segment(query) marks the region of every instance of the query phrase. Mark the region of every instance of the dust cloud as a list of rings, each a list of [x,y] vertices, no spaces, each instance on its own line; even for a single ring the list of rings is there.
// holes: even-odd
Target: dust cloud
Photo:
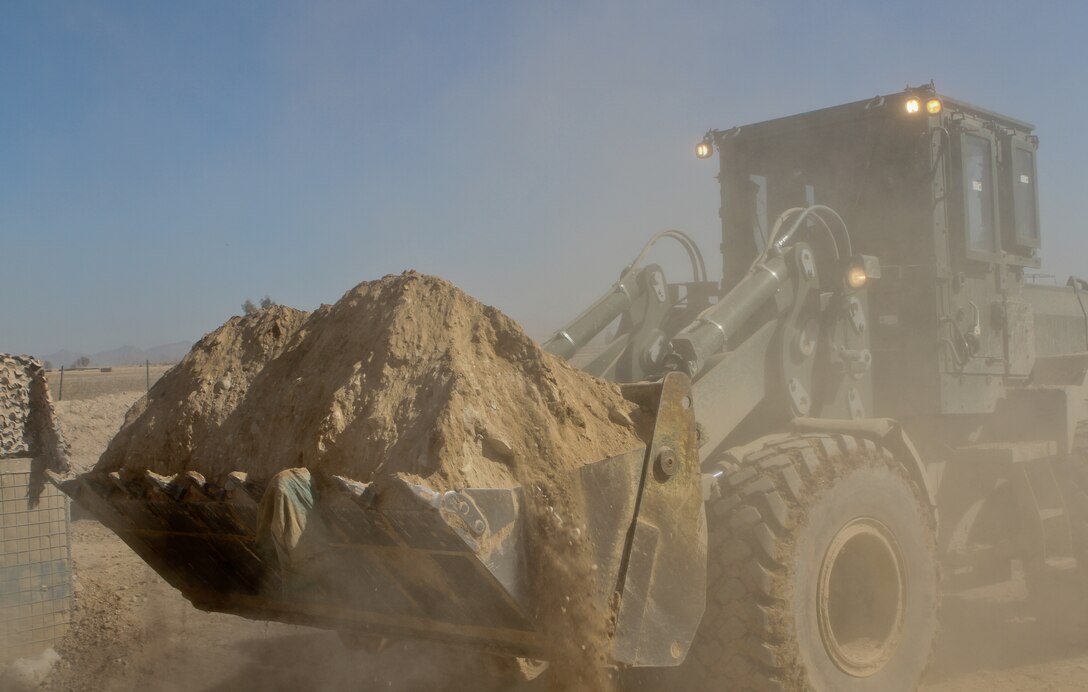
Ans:
[[[156,691],[262,689],[274,692],[300,689],[351,690],[480,690],[486,692],[546,690],[546,676],[526,683],[510,664],[474,652],[423,643],[387,642],[380,651],[346,647],[335,633],[196,610],[108,530],[90,518],[73,522],[72,539],[77,603],[72,630],[57,648],[61,658],[39,689],[51,692],[147,689]],[[1022,570],[1008,583],[944,601],[940,634],[930,671],[921,689],[925,692],[1070,690],[1088,688],[1088,659],[1083,632],[1060,632],[1032,615]],[[105,441],[121,426],[125,413],[115,400],[136,401],[144,392],[115,392],[87,401],[88,407],[58,407],[59,420],[74,450],[104,449]]]

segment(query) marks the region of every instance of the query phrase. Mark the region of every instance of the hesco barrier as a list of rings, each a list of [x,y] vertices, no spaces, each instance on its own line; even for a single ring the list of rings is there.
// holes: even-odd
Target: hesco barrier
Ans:
[[[29,509],[31,459],[0,459],[0,664],[20,657],[36,655],[63,637],[70,622],[71,600],[71,565],[69,535],[69,510],[67,498],[52,486],[45,486],[34,509]]]
[[[64,635],[69,624],[72,601],[69,532],[70,519],[68,499],[44,480],[45,470],[64,471],[67,466],[67,449],[57,427],[44,371],[38,362],[30,358],[0,354],[0,666],[16,658],[37,655]]]

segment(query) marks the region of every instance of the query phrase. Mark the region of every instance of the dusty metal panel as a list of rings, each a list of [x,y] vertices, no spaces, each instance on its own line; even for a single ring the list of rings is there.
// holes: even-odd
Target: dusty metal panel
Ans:
[[[1036,359],[1031,375],[1031,384],[1037,386],[1071,386],[1084,387],[1088,382],[1088,353],[1073,353],[1069,354],[1043,357]]]
[[[989,463],[1020,464],[1054,457],[1057,453],[1057,443],[1051,440],[976,444],[957,448],[956,453],[956,458],[963,461],[978,463]]]
[[[1004,379],[995,375],[983,374],[940,373],[941,392],[941,414],[958,414],[993,413],[1005,393]]]
[[[1005,327],[1007,361],[1007,374],[1016,377],[1023,377],[1030,374],[1034,365],[1035,355],[1034,313],[1030,304],[1026,302],[1017,300],[1007,300],[1003,308]]]
[[[1001,400],[993,415],[985,420],[978,439],[979,443],[1049,440],[1057,444],[1057,454],[1069,454],[1072,448],[1077,422],[1084,419],[1086,409],[1083,389],[1079,386],[1032,386],[1008,388],[1006,398]]]
[[[1088,314],[1086,310],[1088,299],[1078,293],[1071,287],[1062,287],[1038,285],[1024,285],[1022,298],[1031,304],[1034,314],[1034,337],[1036,354],[1043,356],[1082,352],[1088,349]]]
[[[934,323],[942,295],[940,288],[943,284],[935,266],[905,266],[885,263],[882,256],[882,277],[869,287],[869,335],[872,351],[873,415],[882,417],[907,418],[932,411],[939,406],[939,367],[941,355],[938,332],[928,326]]]
[[[723,442],[766,396],[767,386],[766,357],[776,325],[772,322],[763,326],[752,336],[724,356],[720,362],[712,364],[701,378],[694,383],[693,388],[696,401],[695,419],[702,424],[704,435],[701,451],[704,459],[720,451],[719,447]]]
[[[637,666],[662,666],[679,665],[687,654],[705,609],[707,549],[706,519],[702,496],[701,473],[695,437],[694,415],[690,381],[681,373],[670,373],[662,381],[654,436],[646,457],[630,547],[622,569],[623,583],[611,656],[615,660]]]

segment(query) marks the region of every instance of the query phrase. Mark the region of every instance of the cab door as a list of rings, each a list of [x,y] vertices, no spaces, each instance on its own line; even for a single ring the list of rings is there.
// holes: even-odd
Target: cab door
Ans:
[[[1001,200],[1003,255],[1007,277],[1004,294],[1005,298],[1006,346],[1007,374],[1012,377],[1027,377],[1031,373],[1035,357],[1034,311],[1030,302],[1024,298],[1024,268],[1040,266],[1038,255],[1041,243],[1036,178],[1036,160],[1037,138],[1025,132],[1012,130],[1004,132],[998,171]]]
[[[1005,305],[1006,273],[1002,257],[1000,205],[998,179],[998,142],[991,129],[969,119],[958,121],[951,134],[953,153],[950,175],[953,183],[949,190],[952,199],[949,237],[951,266],[947,296],[939,329],[941,349],[941,404],[943,413],[979,413],[992,411],[1002,392],[1007,360]]]

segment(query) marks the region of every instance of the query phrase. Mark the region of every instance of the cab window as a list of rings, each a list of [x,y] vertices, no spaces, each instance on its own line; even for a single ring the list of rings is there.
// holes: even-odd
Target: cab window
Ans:
[[[964,134],[962,156],[964,173],[965,199],[965,224],[968,250],[975,253],[992,254],[997,251],[996,234],[995,195],[991,140],[986,138],[969,134]]]
[[[1033,150],[1022,144],[1015,144],[1012,148],[1012,172],[1013,219],[1016,239],[1018,243],[1030,246],[1038,246],[1039,240],[1038,218],[1036,202],[1035,169],[1035,158]]]

